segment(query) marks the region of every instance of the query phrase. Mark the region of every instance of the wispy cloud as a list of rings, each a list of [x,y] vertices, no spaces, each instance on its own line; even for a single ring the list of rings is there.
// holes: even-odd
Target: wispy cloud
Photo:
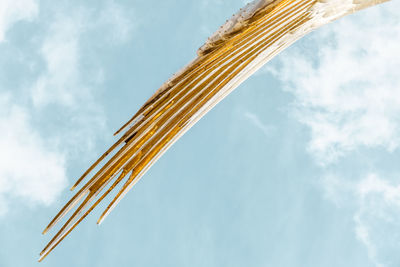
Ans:
[[[4,95],[0,95],[0,104],[2,108],[0,112],[0,205],[0,214],[4,214],[8,208],[8,199],[20,198],[31,205],[36,204],[42,204],[49,205],[55,200],[66,185],[67,181],[65,166],[65,157],[55,148],[50,146],[34,128],[30,123],[29,113],[22,107],[12,104],[12,99],[8,96]]]
[[[23,83],[25,90],[4,87],[0,89],[0,128],[0,214],[4,214],[13,202],[19,199],[30,205],[49,205],[54,202],[67,184],[67,175],[68,165],[73,158],[91,151],[97,138],[105,127],[105,117],[97,95],[101,91],[103,81],[107,78],[103,66],[85,53],[87,48],[92,42],[103,47],[116,45],[130,41],[133,25],[129,11],[118,4],[111,1],[95,10],[82,6],[65,6],[61,9],[55,8],[48,15],[49,10],[41,10],[41,15],[37,16],[39,6],[35,1],[23,1],[1,1],[0,6],[0,37],[4,38],[7,30],[11,29],[11,24],[23,19],[28,20],[36,16],[38,25],[44,25],[39,31],[25,38],[35,40],[37,51],[18,49],[18,54],[35,53],[39,56],[34,59],[30,58],[33,72],[36,76],[31,79],[32,83]],[[94,36],[94,40],[88,40],[86,36]],[[99,36],[96,32],[103,32]],[[6,45],[13,46],[12,42]],[[20,60],[21,65],[26,63]]]
[[[46,68],[38,78],[32,90],[32,97],[34,105],[37,107],[45,106],[51,104],[60,104],[70,108],[75,108],[81,105],[87,106],[92,104],[93,100],[93,86],[102,81],[104,73],[101,66],[97,66],[94,77],[88,78],[84,66],[85,55],[83,53],[84,42],[83,37],[97,31],[101,31],[102,35],[108,37],[98,41],[110,45],[119,44],[130,40],[133,29],[133,24],[130,18],[130,13],[122,7],[113,2],[109,2],[98,12],[82,7],[68,13],[62,12],[56,14],[55,18],[50,24],[40,50],[40,52],[46,64]]]
[[[310,153],[325,172],[323,183],[325,196],[340,207],[354,210],[355,237],[364,244],[371,260],[376,266],[385,267],[398,266],[400,259],[398,255],[400,234],[398,227],[400,219],[400,184],[396,175],[388,175],[383,171],[371,172],[370,169],[380,169],[372,162],[352,167],[351,173],[344,174],[340,167],[356,152],[366,148],[380,150],[390,154],[400,147],[400,77],[398,73],[400,66],[400,56],[398,49],[400,42],[400,18],[396,10],[400,10],[400,2],[395,1],[362,12],[357,15],[346,18],[324,28],[312,36],[306,46],[290,50],[282,55],[276,65],[265,70],[278,77],[283,83],[284,89],[296,96],[292,106],[294,116],[310,129],[311,135],[308,147]]]
[[[50,26],[50,28],[41,48],[41,54],[46,63],[47,69],[41,74],[33,88],[32,93],[33,102],[36,107],[47,105],[52,103],[56,103],[68,106],[72,106],[79,105],[81,101],[77,101],[80,97],[88,94],[87,89],[82,87],[79,80],[80,79],[79,62],[80,57],[79,52],[79,37],[83,27],[81,18],[77,17],[58,17]]]
[[[22,20],[31,20],[37,16],[38,12],[38,5],[37,1],[33,0],[21,0],[17,1],[11,0],[2,0],[0,3],[0,42],[4,42],[6,33],[11,26],[15,23]]]
[[[107,1],[105,8],[101,12],[98,19],[97,23],[100,24],[103,30],[106,29],[108,35],[110,40],[115,43],[122,43],[126,42],[131,39],[132,33],[135,29],[135,25],[132,20],[133,15],[132,10],[126,9],[121,5],[117,4],[113,1]]]
[[[367,249],[370,259],[376,266],[383,267],[396,267],[400,261],[400,257],[398,253],[399,247],[400,231],[397,229],[400,221],[400,181],[397,174],[392,177],[382,174],[370,172],[354,179],[348,177],[330,173],[324,179],[325,196],[332,201],[340,206],[345,205],[354,211],[355,233],[358,240],[364,244]]]
[[[315,45],[305,52],[291,50],[282,57],[281,67],[274,71],[282,81],[286,82],[286,89],[296,95],[295,109],[298,119],[310,128],[312,136],[309,146],[310,152],[317,156],[320,163],[325,164],[335,160],[360,146],[371,147],[382,147],[392,152],[400,145],[400,77],[397,72],[400,67],[400,55],[397,50],[400,43],[400,18],[392,10],[398,10],[400,6],[395,0],[391,5],[380,7],[347,19],[341,20],[313,35],[311,42]],[[314,59],[308,55],[317,55]]]
[[[244,111],[244,116],[256,127],[263,132],[266,136],[270,136],[272,132],[275,128],[271,125],[267,125],[263,123],[257,115],[248,111],[246,111],[245,113]]]

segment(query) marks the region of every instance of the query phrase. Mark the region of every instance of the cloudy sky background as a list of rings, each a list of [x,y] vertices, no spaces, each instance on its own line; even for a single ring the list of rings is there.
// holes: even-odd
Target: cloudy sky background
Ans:
[[[95,224],[100,208],[63,242],[41,265],[46,266],[245,266],[367,266],[391,267],[400,265],[400,171],[398,167],[400,139],[400,32],[399,1],[395,1],[364,11],[326,26],[301,40],[281,54],[253,76],[222,102],[170,149],[100,227]],[[222,1],[163,1],[157,4],[147,1],[90,1],[0,0],[0,266],[38,266],[37,255],[50,237],[39,234],[71,194],[67,189],[75,180],[113,141],[112,133],[131,116],[166,79],[194,57],[196,50],[215,29],[244,4],[242,0]]]

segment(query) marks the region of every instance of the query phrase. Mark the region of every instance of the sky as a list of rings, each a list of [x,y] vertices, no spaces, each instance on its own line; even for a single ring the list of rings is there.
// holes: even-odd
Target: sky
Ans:
[[[51,237],[40,235],[45,226],[72,194],[68,189],[89,165],[116,140],[112,135],[170,76],[195,57],[195,52],[222,23],[247,2],[242,0],[158,1],[98,1],[0,0],[0,267],[57,266],[122,266],[217,266],[398,267],[400,263],[400,173],[398,162],[400,155],[400,32],[399,1],[392,1],[337,21],[308,35],[280,54],[238,88],[204,117],[163,156],[124,199],[101,226],[95,225],[104,205],[97,209],[41,263],[37,262],[38,254]]]

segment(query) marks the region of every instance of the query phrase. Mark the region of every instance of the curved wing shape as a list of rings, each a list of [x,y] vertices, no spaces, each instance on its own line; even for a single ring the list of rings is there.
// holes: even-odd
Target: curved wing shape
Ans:
[[[87,181],[47,226],[43,233],[45,233],[75,207],[77,207],[65,223],[40,254],[39,262],[48,255],[112,190],[122,183],[121,188],[98,220],[100,224],[124,196],[165,151],[205,114],[227,95],[278,53],[309,32],[338,18],[362,9],[389,0],[255,0],[230,19],[199,49],[195,59],[165,83],[116,134],[125,133],[77,180],[71,191],[87,178]],[[90,179],[86,177],[100,164],[104,164]]]

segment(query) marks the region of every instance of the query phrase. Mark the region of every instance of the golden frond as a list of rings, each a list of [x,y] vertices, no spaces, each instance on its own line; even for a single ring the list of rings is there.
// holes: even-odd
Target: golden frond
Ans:
[[[77,207],[61,228],[50,241],[40,254],[39,262],[46,257],[98,204],[120,184],[123,183],[121,188],[102,214],[97,223],[101,223],[125,195],[168,148],[207,112],[274,56],[310,31],[335,19],[358,10],[385,1],[357,0],[257,0],[235,15],[199,49],[197,58],[166,82],[116,134],[124,133],[77,181],[70,190],[76,189],[86,178],[88,180],[60,211],[43,231],[45,234],[69,212]],[[89,178],[89,174],[101,163],[102,167]]]

